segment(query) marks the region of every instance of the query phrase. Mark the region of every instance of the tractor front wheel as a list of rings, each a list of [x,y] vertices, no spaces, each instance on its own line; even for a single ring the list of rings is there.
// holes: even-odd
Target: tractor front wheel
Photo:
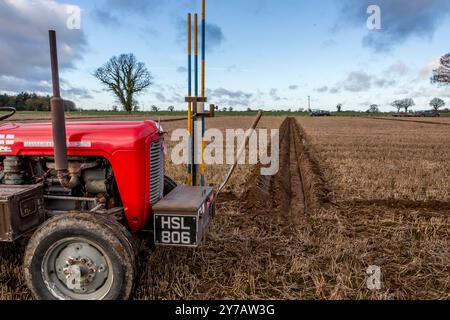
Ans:
[[[25,277],[27,285],[36,299],[51,300],[124,300],[129,298],[132,292],[133,282],[135,275],[135,253],[132,241],[132,237],[126,229],[117,222],[107,217],[89,213],[71,213],[57,216],[47,221],[37,230],[28,243],[25,254],[24,263]]]

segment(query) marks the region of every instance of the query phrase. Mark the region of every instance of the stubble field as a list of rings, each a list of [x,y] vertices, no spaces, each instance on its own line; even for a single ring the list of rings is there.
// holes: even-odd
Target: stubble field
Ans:
[[[261,121],[261,128],[280,128],[280,172],[272,177],[260,177],[259,166],[240,166],[219,202],[217,215],[205,244],[197,250],[158,248],[154,252],[149,244],[142,246],[139,262],[140,270],[135,299],[448,299],[450,295],[450,232],[449,177],[450,127],[443,125],[356,118],[329,118],[325,119],[266,117]],[[21,258],[20,246],[0,245],[0,299],[30,299],[20,270]],[[229,128],[248,128],[252,122],[252,117],[220,117],[210,121],[208,126],[222,130]],[[378,266],[381,270],[381,290],[369,290],[367,286],[368,266]],[[226,174],[227,165],[207,167],[207,182],[217,186]],[[185,168],[166,162],[166,174],[181,183],[185,180]],[[169,132],[185,126],[185,122],[166,122],[163,127]]]

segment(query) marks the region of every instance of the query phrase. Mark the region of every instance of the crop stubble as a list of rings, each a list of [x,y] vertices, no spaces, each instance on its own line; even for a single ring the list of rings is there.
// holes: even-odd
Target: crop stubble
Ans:
[[[439,175],[448,175],[448,168],[443,165],[447,158],[445,137],[448,133],[446,127],[406,123],[391,123],[367,119],[287,119],[266,117],[261,126],[269,128],[281,126],[280,171],[275,177],[263,178],[259,176],[259,167],[241,166],[218,206],[218,214],[204,246],[196,250],[161,248],[150,254],[146,246],[140,255],[140,271],[135,299],[275,299],[414,299],[449,298],[450,281],[448,275],[450,263],[449,240],[449,208],[442,205],[448,201],[448,193],[441,190],[448,187],[448,179],[438,179]],[[29,298],[20,270],[20,251],[17,247],[3,246],[0,253],[0,298],[5,299]],[[366,288],[367,268],[370,264],[382,267],[382,288],[377,292]],[[210,122],[211,127],[225,128],[248,127],[253,119],[219,118]],[[208,181],[217,185],[226,173],[227,165],[208,168]],[[185,175],[184,169],[167,162],[167,174],[181,182]],[[169,132],[181,125],[176,122],[164,126]],[[422,187],[407,187],[405,179]]]

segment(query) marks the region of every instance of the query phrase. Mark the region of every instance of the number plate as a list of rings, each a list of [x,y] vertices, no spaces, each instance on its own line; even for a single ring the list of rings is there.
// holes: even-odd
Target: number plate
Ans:
[[[198,245],[198,217],[194,216],[184,216],[162,215],[155,215],[155,245],[178,246],[184,246],[193,247]]]

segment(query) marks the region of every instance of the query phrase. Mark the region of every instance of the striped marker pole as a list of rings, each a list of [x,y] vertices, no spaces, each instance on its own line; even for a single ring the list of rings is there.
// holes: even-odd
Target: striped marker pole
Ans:
[[[206,97],[205,87],[206,65],[205,61],[206,51],[206,7],[205,0],[202,0],[202,93],[201,91],[202,97]],[[204,160],[205,144],[204,139],[206,128],[206,119],[205,114],[202,114],[202,148],[201,171],[201,186],[205,186],[205,158]]]
[[[192,185],[195,186],[197,185],[197,166],[196,159],[197,161],[196,152],[196,132],[195,134],[196,129],[197,107],[197,102],[195,102],[193,109],[195,109],[193,112],[193,120],[192,127],[193,125],[192,134],[193,132],[192,139],[193,143],[192,152],[193,161],[192,172]],[[198,69],[198,14],[194,14],[194,19],[194,69],[195,97],[198,98]]]
[[[192,39],[192,26],[191,15],[189,12],[188,17],[188,97],[190,97],[192,93],[192,47],[191,43]],[[189,150],[191,150],[193,141],[192,138],[192,103],[188,101],[188,123],[189,139],[188,146]],[[193,163],[192,152],[189,152],[188,169],[188,184],[192,184],[192,169]]]

